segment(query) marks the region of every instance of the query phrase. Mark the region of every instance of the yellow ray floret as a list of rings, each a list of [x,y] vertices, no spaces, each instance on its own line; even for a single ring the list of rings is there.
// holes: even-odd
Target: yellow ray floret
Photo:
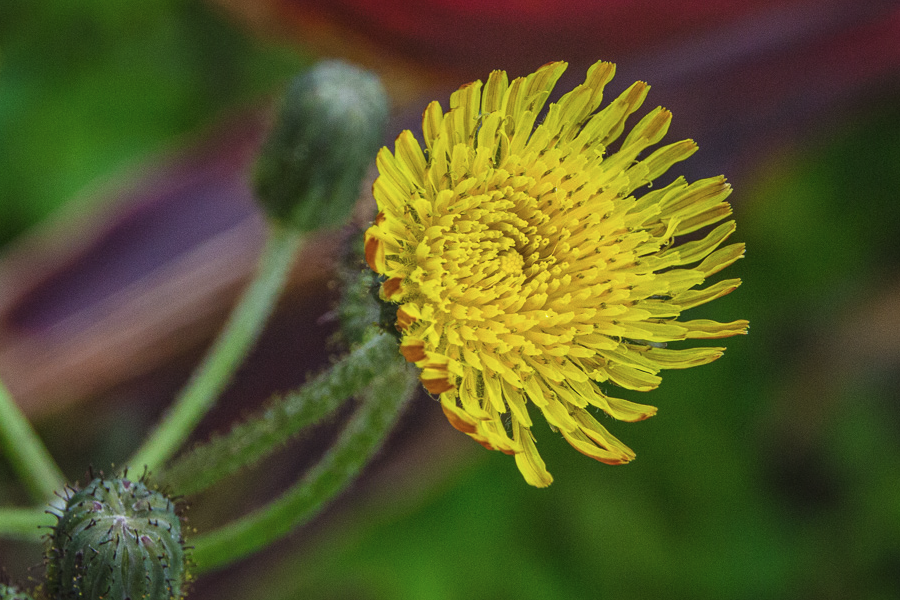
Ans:
[[[722,355],[723,348],[665,349],[663,344],[675,340],[718,338],[746,333],[747,321],[678,320],[683,311],[732,292],[741,282],[733,278],[702,287],[706,279],[743,256],[743,244],[723,245],[736,228],[733,221],[723,222],[692,242],[678,243],[677,237],[718,223],[730,215],[729,186],[722,176],[689,183],[682,178],[636,197],[633,193],[697,150],[691,139],[666,145],[639,157],[665,136],[672,115],[662,107],[649,111],[619,143],[627,118],[641,106],[649,87],[638,81],[602,109],[602,90],[614,73],[614,64],[599,62],[590,68],[585,82],[548,107],[539,125],[535,126],[550,93],[567,64],[557,61],[511,83],[504,71],[493,71],[486,81],[467,84],[451,95],[448,113],[433,101],[423,115],[424,150],[409,130],[399,134],[393,152],[384,147],[377,156],[379,175],[373,188],[380,213],[366,233],[366,259],[373,270],[385,277],[380,297],[396,304],[402,356],[420,367],[423,386],[438,397],[450,423],[488,448],[515,455],[517,465],[529,484],[546,487],[553,480],[537,450],[530,428],[537,410],[577,450],[609,465],[629,462],[635,454],[605,429],[592,414],[601,411],[623,421],[639,421],[655,414],[656,408],[605,395],[606,383],[644,392],[660,385],[659,371],[707,364]]]

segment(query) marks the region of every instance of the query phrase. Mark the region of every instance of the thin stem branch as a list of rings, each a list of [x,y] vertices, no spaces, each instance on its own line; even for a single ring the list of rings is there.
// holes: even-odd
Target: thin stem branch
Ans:
[[[50,527],[56,525],[56,517],[42,509],[22,508],[0,508],[0,537],[7,539],[12,539],[31,542],[40,542],[44,534],[41,528]]]
[[[254,463],[279,448],[281,444],[304,428],[313,424],[329,415],[347,399],[361,390],[395,361],[397,341],[391,336],[383,333],[375,336],[298,390],[283,397],[275,398],[265,410],[231,429],[228,433],[202,444],[175,460],[155,478],[158,483],[180,495],[189,495],[203,490],[241,469]]]
[[[65,480],[59,468],[31,425],[5,387],[0,382],[0,446],[15,470],[25,483],[35,501],[39,503],[45,503],[52,497],[55,490],[62,489]]]
[[[301,240],[301,234],[291,229],[273,224],[254,279],[244,293],[225,326],[203,361],[160,424],[128,464],[135,469],[141,469],[145,466],[151,471],[162,465],[178,450],[230,381],[233,374],[257,340],[281,293]]]
[[[350,483],[380,447],[387,434],[398,418],[402,408],[413,395],[417,383],[409,368],[397,361],[394,366],[373,381],[360,406],[333,446],[316,466],[283,495],[265,507],[221,528],[198,537],[194,542],[193,558],[197,572],[203,572],[238,560],[280,538],[310,519],[330,500]]]

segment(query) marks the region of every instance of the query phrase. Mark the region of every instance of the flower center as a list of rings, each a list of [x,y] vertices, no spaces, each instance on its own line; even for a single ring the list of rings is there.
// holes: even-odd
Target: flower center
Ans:
[[[510,275],[517,275],[522,273],[522,269],[524,265],[524,258],[515,250],[511,250],[499,256],[499,264],[500,270]]]

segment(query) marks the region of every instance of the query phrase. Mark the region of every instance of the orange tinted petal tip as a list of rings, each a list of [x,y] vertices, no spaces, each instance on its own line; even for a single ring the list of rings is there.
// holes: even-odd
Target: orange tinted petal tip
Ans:
[[[409,326],[417,320],[414,316],[411,315],[401,307],[397,311],[396,327],[400,330],[403,331],[409,328]]]
[[[420,340],[409,340],[411,341],[400,346],[400,352],[409,363],[416,363],[423,360],[427,357],[424,350],[424,342]]]
[[[423,385],[428,392],[434,394],[440,394],[455,389],[455,386],[449,382],[446,378],[441,378],[437,379],[421,379]]]
[[[632,460],[628,457],[614,458],[599,458],[595,456],[590,456],[593,458],[604,464],[611,465],[613,466],[618,465],[626,464]]]
[[[442,403],[442,409],[450,424],[456,429],[462,432],[470,435],[476,433],[477,429],[475,421],[464,417],[462,411],[455,411]]]
[[[541,66],[537,71],[540,71],[545,69],[554,67],[559,66],[567,67],[568,63],[565,61],[550,61]]]
[[[381,288],[383,297],[385,300],[392,301],[396,301],[403,294],[403,290],[402,286],[403,278],[399,277],[395,277],[384,281]]]
[[[377,273],[382,273],[385,269],[384,245],[382,241],[366,232],[364,249],[366,261],[370,268]]]

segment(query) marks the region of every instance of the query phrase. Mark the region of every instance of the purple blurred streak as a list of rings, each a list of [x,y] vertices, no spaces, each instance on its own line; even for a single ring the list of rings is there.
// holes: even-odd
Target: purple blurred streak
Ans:
[[[828,2],[787,3],[724,25],[716,30],[701,32],[672,46],[655,48],[652,56],[642,57],[638,56],[629,62],[629,70],[641,73],[661,86],[678,85],[711,72],[737,71],[750,60],[765,56],[779,57],[788,55],[795,50],[866,23],[882,19],[897,9],[895,1],[880,0],[864,3],[837,0]]]
[[[25,411],[32,414],[60,410],[69,403],[96,396],[190,354],[212,338],[254,268],[265,232],[264,220],[256,208],[246,179],[264,127],[264,120],[257,112],[229,122],[198,143],[134,174],[124,185],[99,194],[91,209],[65,215],[18,241],[0,262],[0,374]],[[335,250],[334,241],[318,235],[307,245],[289,284],[288,301],[300,302],[324,286]],[[306,372],[298,369],[294,386]]]
[[[113,200],[112,220],[105,223],[88,246],[78,254],[65,257],[66,262],[37,280],[18,297],[6,316],[6,325],[14,332],[39,334],[81,314],[86,308],[105,304],[116,295],[146,282],[148,278],[184,260],[200,247],[221,236],[238,237],[237,242],[250,251],[256,250],[263,235],[264,225],[256,210],[252,196],[245,185],[247,165],[257,142],[258,126],[244,129],[230,129],[224,135],[196,153],[178,157],[144,178],[134,191],[125,192]]]
[[[701,151],[684,164],[684,173],[693,178],[721,172],[736,180],[749,176],[762,158],[780,146],[827,132],[829,127],[878,98],[894,96],[900,89],[900,8],[895,1],[835,2],[788,5],[682,42],[620,64],[619,75],[626,80],[643,79],[652,83],[651,104],[659,103],[674,111],[672,137],[692,137],[700,143]]]

